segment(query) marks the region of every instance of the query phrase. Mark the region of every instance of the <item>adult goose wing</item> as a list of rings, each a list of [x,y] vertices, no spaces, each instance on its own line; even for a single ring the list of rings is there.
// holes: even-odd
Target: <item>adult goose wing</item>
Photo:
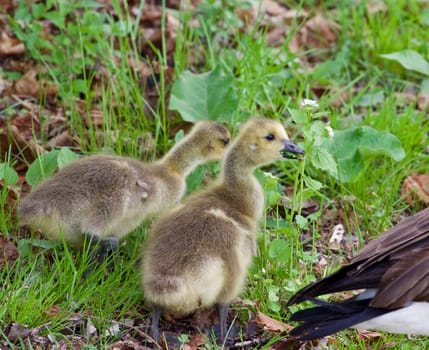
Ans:
[[[369,242],[367,246],[353,259],[351,263],[342,267],[336,272],[305,287],[292,296],[287,305],[296,304],[313,297],[334,292],[366,288],[378,288],[380,280],[386,271],[400,257],[404,254],[410,254],[417,249],[422,249],[429,245],[429,208],[405,219],[387,231],[377,238]]]
[[[289,305],[306,300],[311,300],[319,306],[297,312],[292,315],[291,320],[303,322],[290,333],[302,340],[308,340],[322,337],[346,328],[351,327],[367,329],[372,328],[397,333],[429,335],[429,208],[417,214],[406,219],[371,242],[354,258],[350,264],[344,266],[334,273],[303,288],[290,299]],[[340,302],[323,302],[313,298],[320,295],[341,291],[362,289],[366,290],[356,296]]]

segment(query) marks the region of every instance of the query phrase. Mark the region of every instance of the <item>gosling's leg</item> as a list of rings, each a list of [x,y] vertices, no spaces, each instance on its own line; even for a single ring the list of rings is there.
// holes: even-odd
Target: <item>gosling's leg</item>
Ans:
[[[92,270],[92,265],[96,264],[101,265],[105,260],[107,256],[112,255],[117,253],[118,247],[118,239],[115,237],[108,237],[100,239],[98,236],[91,234],[85,234],[85,238],[89,246],[92,251],[91,262],[91,267],[84,271],[83,276],[84,281],[88,277]],[[108,269],[112,268],[111,264],[109,264]]]
[[[100,240],[98,248],[96,252],[96,254],[97,260],[100,265],[104,262],[109,255],[114,255],[117,253],[118,247],[118,239],[115,237],[108,237]],[[108,268],[110,269],[112,266],[109,264]]]
[[[160,306],[155,304],[153,304],[152,311],[152,315],[151,334],[152,338],[158,343],[159,343],[159,320],[162,314],[163,310],[164,309]]]
[[[220,322],[220,339],[221,343],[224,343],[227,332],[227,319],[229,308],[229,304],[220,303],[217,305]]]

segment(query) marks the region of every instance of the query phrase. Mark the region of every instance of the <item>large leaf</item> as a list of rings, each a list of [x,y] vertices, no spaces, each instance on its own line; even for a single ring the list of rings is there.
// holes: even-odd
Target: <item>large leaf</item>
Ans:
[[[182,116],[184,120],[192,122],[204,119],[208,119],[220,121],[231,121],[232,114],[237,110],[238,99],[233,86],[234,76],[224,73],[219,65],[214,70],[201,74],[194,74],[189,71],[183,72],[175,82],[172,88],[169,106],[170,109],[178,111]]]
[[[360,149],[363,154],[378,155],[384,155],[389,156],[396,161],[402,160],[405,156],[405,152],[403,148],[399,139],[394,135],[386,131],[379,131],[372,128],[366,126],[362,126],[362,135],[360,145]]]
[[[41,155],[29,166],[26,176],[26,180],[31,186],[35,186],[46,178],[50,176],[54,173],[58,166],[57,160],[59,151],[55,150]]]
[[[364,156],[373,156],[384,155],[390,157],[396,161],[402,160],[406,155],[398,138],[387,131],[379,131],[366,126],[363,126],[339,131],[335,131],[334,137],[324,145],[337,162],[339,171],[337,175],[330,173],[342,182],[350,182],[354,181],[364,168]]]
[[[59,152],[57,159],[57,163],[59,168],[62,168],[75,161],[79,159],[79,155],[70,150],[68,147],[62,147],[60,151]]]
[[[15,170],[4,163],[0,163],[0,180],[4,180],[5,183],[11,185],[15,185],[18,181],[18,176]]]
[[[290,258],[291,250],[290,246],[287,241],[286,241],[282,239],[276,239],[270,243],[268,251],[268,255],[271,260],[277,262],[287,262]]]
[[[384,54],[380,56],[390,60],[396,61],[401,64],[404,68],[418,72],[427,76],[429,76],[429,62],[424,59],[424,57],[417,52],[412,50],[405,50],[403,51],[395,52],[388,54]]]
[[[337,164],[331,153],[327,150],[321,147],[316,147],[311,150],[308,156],[312,164],[318,169],[328,171],[332,176],[337,177]]]

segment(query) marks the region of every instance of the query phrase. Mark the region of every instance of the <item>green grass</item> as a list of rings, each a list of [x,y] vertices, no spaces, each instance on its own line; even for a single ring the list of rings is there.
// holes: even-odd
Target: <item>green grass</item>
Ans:
[[[428,143],[429,124],[425,112],[419,111],[414,103],[402,103],[396,95],[412,88],[418,91],[423,75],[403,69],[398,63],[382,59],[379,55],[411,48],[428,58],[427,27],[418,1],[386,1],[386,10],[370,14],[365,3],[334,2],[303,1],[302,7],[312,15],[321,11],[340,25],[336,45],[322,50],[312,49],[299,55],[290,52],[287,44],[304,23],[302,18],[295,19],[281,46],[273,47],[266,46],[267,30],[261,29],[259,19],[245,30],[236,30],[240,20],[234,11],[236,7],[249,7],[243,1],[200,4],[199,15],[188,12],[178,13],[184,27],[178,32],[174,57],[176,78],[183,70],[207,71],[219,64],[234,76],[239,105],[232,118],[231,129],[236,131],[237,123],[254,114],[288,121],[291,136],[310,150],[314,140],[302,136],[314,123],[292,124],[290,110],[299,110],[302,98],[316,99],[313,87],[323,87],[325,93],[318,99],[320,115],[329,117],[331,128],[340,129],[366,125],[378,130],[385,130],[398,137],[406,153],[405,158],[397,162],[383,156],[365,157],[364,170],[353,183],[342,183],[318,168],[309,159],[304,162],[285,161],[264,170],[273,172],[278,178],[274,179],[261,175],[268,196],[275,199],[262,222],[258,241],[260,253],[249,273],[248,284],[241,297],[254,303],[260,301],[260,311],[287,323],[289,313],[285,305],[291,293],[320,276],[313,271],[313,263],[320,254],[316,244],[322,242],[324,215],[321,210],[302,222],[276,204],[283,185],[296,186],[291,200],[298,208],[310,197],[321,205],[344,211],[346,231],[356,234],[361,245],[393,225],[399,214],[409,209],[399,196],[403,179],[409,174],[429,172],[429,158],[424,150]],[[168,112],[169,81],[161,68],[159,81],[153,89],[160,99],[150,106],[145,94],[148,90],[146,77],[129,63],[134,60],[153,67],[154,60],[140,55],[139,48],[142,38],[138,23],[120,10],[119,2],[113,2],[120,19],[86,7],[79,18],[64,26],[56,38],[64,44],[54,47],[54,55],[43,55],[47,43],[38,34],[37,15],[32,30],[24,30],[18,35],[25,43],[42,74],[59,87],[58,105],[64,109],[70,131],[81,140],[80,147],[85,153],[110,152],[150,159],[160,156],[172,145],[171,131],[180,118]],[[0,273],[0,329],[13,322],[24,324],[31,328],[47,324],[45,332],[61,338],[61,329],[76,315],[94,323],[98,330],[98,337],[89,341],[95,348],[108,345],[121,337],[104,335],[114,320],[145,317],[138,273],[135,268],[139,247],[144,239],[146,227],[141,227],[129,238],[113,272],[106,276],[101,267],[82,284],[81,277],[88,264],[87,254],[73,251],[61,246],[54,248],[33,247],[12,266],[4,268]],[[356,336],[355,331],[349,330],[334,336],[336,349],[383,348],[388,341],[403,349],[412,349],[427,343],[427,339],[385,334],[382,340],[366,341]],[[3,186],[0,207],[1,230],[19,245],[15,233],[19,228],[4,206],[6,191]],[[84,121],[95,108],[103,115],[102,136],[96,136],[96,127]],[[366,106],[358,105],[363,96],[382,91],[382,103]],[[326,251],[329,261],[323,274],[334,270],[343,252]],[[155,146],[148,151],[143,149],[138,137],[147,132],[152,133]],[[167,57],[164,39],[161,49],[154,48],[153,57],[165,67]],[[311,250],[299,238],[303,230],[310,232],[314,245]],[[272,242],[276,240],[288,243],[280,246],[282,256],[274,256]],[[200,170],[190,176],[191,189],[204,176]],[[320,58],[318,63],[300,66],[297,59],[307,60],[310,56]],[[321,182],[322,188],[309,188],[304,178]],[[68,14],[75,10],[58,1],[58,8]],[[25,6],[15,16],[21,20],[29,16]],[[199,26],[190,26],[190,18],[197,18]],[[349,99],[340,99],[341,93],[348,93]],[[43,95],[39,101],[42,108],[46,102]],[[58,310],[56,314],[49,313],[54,305]],[[84,103],[78,106],[76,100],[79,96]],[[14,165],[13,159],[2,159]],[[217,171],[217,166],[205,168]],[[337,13],[330,11],[335,4]],[[343,201],[346,196],[354,201]],[[356,217],[359,225],[352,223]]]

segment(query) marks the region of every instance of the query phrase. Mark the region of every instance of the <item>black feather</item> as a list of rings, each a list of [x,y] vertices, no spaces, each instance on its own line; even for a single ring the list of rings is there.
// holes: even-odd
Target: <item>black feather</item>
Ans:
[[[395,310],[375,308],[369,307],[370,299],[359,300],[355,298],[351,298],[340,303],[330,303],[321,301],[316,299],[311,300],[320,306],[299,311],[292,315],[291,320],[293,321],[304,322],[292,330],[289,334],[303,341],[310,340],[324,337],[347,328],[376,317]]]

